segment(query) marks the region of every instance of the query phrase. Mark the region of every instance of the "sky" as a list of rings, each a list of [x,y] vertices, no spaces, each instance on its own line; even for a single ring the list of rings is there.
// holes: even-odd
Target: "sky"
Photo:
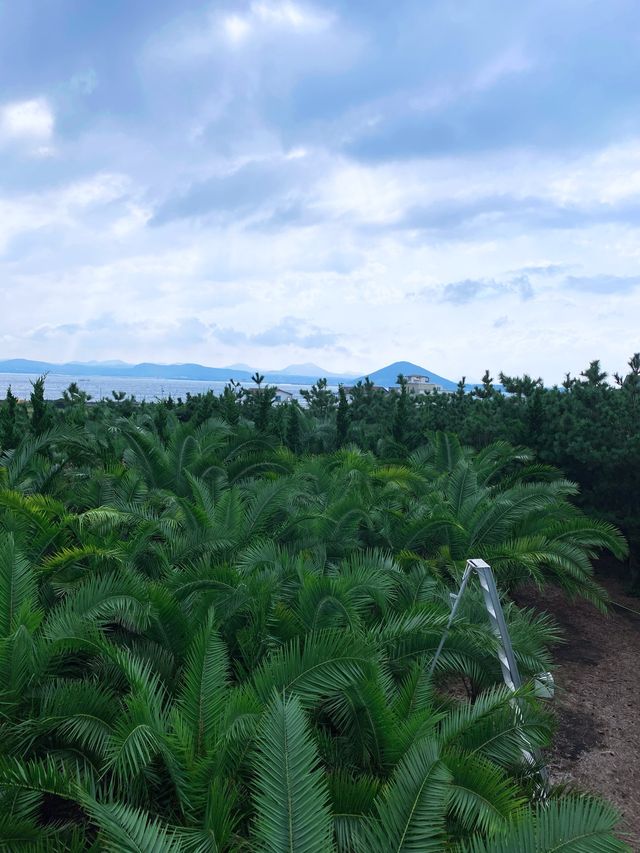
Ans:
[[[640,5],[637,0],[317,0],[255,0],[209,3],[204,0],[0,0],[0,358],[195,362],[216,366],[239,362],[270,369],[313,360],[329,371],[370,372],[394,360],[409,360],[446,377],[478,379],[484,371],[539,375],[552,384],[598,359],[613,374],[640,346]]]

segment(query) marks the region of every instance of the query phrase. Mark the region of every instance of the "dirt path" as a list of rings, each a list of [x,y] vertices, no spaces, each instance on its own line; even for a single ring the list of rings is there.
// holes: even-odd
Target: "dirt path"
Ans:
[[[559,591],[548,589],[541,593],[526,590],[521,600],[552,613],[564,630],[566,643],[555,650],[556,697],[552,704],[558,719],[558,728],[550,760],[550,780],[555,783],[572,783],[583,789],[603,796],[614,803],[623,816],[623,829],[629,833],[628,840],[634,850],[640,850],[640,617],[617,610],[606,617],[583,601],[569,602]],[[599,582],[607,588],[613,600],[640,612],[640,599],[626,596],[621,582],[617,579],[598,577]]]

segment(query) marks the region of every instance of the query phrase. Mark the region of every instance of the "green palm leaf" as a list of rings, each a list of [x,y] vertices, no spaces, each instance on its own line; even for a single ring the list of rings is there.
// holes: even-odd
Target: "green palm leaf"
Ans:
[[[305,706],[312,706],[324,698],[363,680],[372,667],[373,659],[371,650],[366,648],[352,636],[342,631],[328,630],[306,635],[304,643],[297,638],[269,657],[256,672],[253,681],[254,688],[261,699],[266,702],[274,688],[280,692],[295,692]]]
[[[58,799],[76,802],[88,781],[83,775],[77,765],[71,763],[66,764],[50,756],[44,760],[23,761],[17,758],[0,757],[0,804],[4,804],[6,813],[17,821],[31,821],[37,818],[45,795],[54,802]]]
[[[116,621],[133,630],[143,629],[149,624],[150,608],[147,589],[143,581],[132,573],[118,573],[114,572],[103,577],[92,576],[74,589],[72,594],[67,597],[56,607],[49,612],[45,627],[45,636],[52,642],[71,636],[82,636],[88,631],[93,631],[110,621]]]
[[[451,472],[463,453],[463,449],[457,436],[450,433],[436,432],[432,439],[434,450],[434,462],[439,472]]]
[[[48,732],[57,731],[65,743],[79,746],[90,753],[103,756],[107,747],[108,740],[113,730],[113,722],[118,710],[118,702],[115,694],[104,686],[97,680],[54,679],[43,691],[41,701],[41,717],[33,721]]]
[[[187,656],[182,690],[178,697],[178,703],[182,714],[191,728],[195,754],[200,755],[212,745],[220,724],[220,717],[225,704],[228,673],[228,660],[225,646],[214,627],[214,620],[210,618],[207,624],[198,632],[191,645]]]
[[[412,748],[398,767],[388,787],[376,803],[377,818],[367,821],[359,839],[359,850],[363,853],[441,853],[444,847],[446,826],[445,821],[451,775],[440,759],[437,743],[424,740]]]
[[[631,850],[628,845],[613,835],[618,816],[613,808],[591,797],[574,796],[553,801],[523,811],[504,834],[487,839],[477,838],[461,846],[460,853],[624,853]]]
[[[184,853],[185,847],[184,840],[177,829],[168,826],[159,819],[142,810],[120,803],[101,803],[85,795],[83,805],[99,829],[100,849],[108,853]]]
[[[471,464],[466,460],[460,460],[455,467],[448,478],[446,488],[446,496],[456,517],[459,517],[463,506],[475,496],[480,497],[483,492],[479,492],[477,476]]]
[[[318,755],[299,701],[296,697],[284,698],[276,695],[271,703],[265,717],[253,762],[256,774],[254,799],[257,815],[253,833],[254,843],[251,849],[265,853],[326,853],[334,849],[332,838],[333,829],[327,787],[322,773],[318,768]]]
[[[439,737],[442,744],[461,748],[468,752],[487,758],[503,767],[513,767],[522,762],[522,749],[529,751],[547,745],[550,739],[551,724],[549,718],[535,703],[530,688],[522,688],[515,693],[506,687],[497,687],[486,691],[478,697],[473,704],[469,702],[462,703],[443,720],[440,727]],[[518,701],[518,715],[513,706],[513,701]]]
[[[357,851],[359,842],[358,840],[363,827],[365,817],[373,812],[375,804],[375,799],[380,789],[380,783],[374,776],[353,775],[345,771],[339,771],[328,775],[328,781],[331,798],[335,837],[339,853]]]
[[[514,783],[509,780],[504,771],[479,756],[453,750],[449,750],[442,758],[452,776],[449,811],[459,825],[466,831],[478,831],[483,834],[493,834],[505,829],[509,819],[525,802]]]
[[[19,614],[23,612],[26,617],[33,607],[36,591],[36,584],[32,568],[27,560],[16,547],[14,537],[10,534],[2,538],[0,545],[0,637],[6,637],[16,630],[19,620]]]

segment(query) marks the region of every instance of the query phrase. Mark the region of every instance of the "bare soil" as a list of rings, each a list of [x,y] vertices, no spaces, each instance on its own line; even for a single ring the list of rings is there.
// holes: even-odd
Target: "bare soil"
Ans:
[[[555,649],[555,668],[556,695],[551,705],[557,718],[558,727],[549,759],[550,778],[553,784],[565,784],[600,795],[614,804],[622,815],[621,828],[634,851],[640,850],[640,616],[614,607],[607,617],[583,600],[570,601],[558,590],[548,588],[541,592],[531,589],[521,590],[516,597],[519,603],[532,605],[553,615],[563,629],[566,642]],[[640,613],[640,598],[625,595],[623,581],[610,574],[597,579],[607,589],[613,601]]]

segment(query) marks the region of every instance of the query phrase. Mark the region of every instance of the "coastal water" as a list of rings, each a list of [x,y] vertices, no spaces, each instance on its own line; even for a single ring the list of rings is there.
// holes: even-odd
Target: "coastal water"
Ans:
[[[49,399],[59,399],[70,383],[75,381],[80,389],[88,393],[95,400],[112,397],[112,391],[123,391],[139,400],[156,401],[171,396],[174,400],[181,396],[184,400],[187,393],[194,395],[212,390],[216,395],[222,393],[226,383],[221,381],[179,380],[152,378],[141,378],[110,376],[101,376],[63,375],[51,373],[47,375],[45,383],[45,397]],[[38,378],[37,374],[18,374],[0,373],[0,398],[3,398],[7,387],[11,386],[13,393],[20,399],[28,399],[32,389],[31,382]],[[309,389],[311,385],[295,385],[279,384],[278,387],[291,393],[297,398],[301,389]]]

